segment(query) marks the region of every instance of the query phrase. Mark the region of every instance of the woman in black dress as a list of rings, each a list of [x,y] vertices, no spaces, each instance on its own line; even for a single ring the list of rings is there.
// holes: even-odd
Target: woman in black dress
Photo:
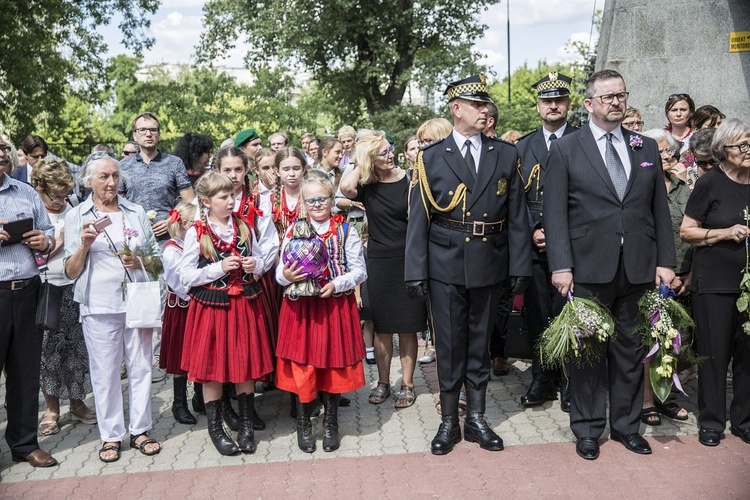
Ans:
[[[426,324],[426,305],[422,302],[410,300],[407,295],[404,280],[405,241],[406,237],[409,181],[405,172],[394,165],[394,148],[387,141],[383,132],[364,130],[358,133],[356,147],[356,168],[341,180],[340,189],[345,196],[364,205],[366,211],[369,229],[369,237],[367,261],[368,279],[367,283],[372,317],[376,334],[374,343],[379,379],[378,384],[369,397],[369,401],[374,404],[382,403],[390,394],[390,363],[393,353],[393,334],[398,333],[402,375],[402,385],[396,396],[395,408],[411,407],[415,399],[413,376],[416,363],[418,345],[416,332],[424,331]]]
[[[737,304],[748,248],[750,200],[750,125],[736,119],[723,121],[716,132],[711,145],[712,156],[721,163],[699,178],[688,200],[681,229],[681,236],[684,241],[696,247],[693,259],[691,286],[693,290],[693,310],[697,326],[696,337],[697,352],[704,358],[698,370],[698,407],[699,441],[706,446],[718,446],[726,424],[726,372],[731,358],[733,369],[733,397],[730,409],[731,432],[750,444],[750,336],[741,326],[748,318],[738,313]]]

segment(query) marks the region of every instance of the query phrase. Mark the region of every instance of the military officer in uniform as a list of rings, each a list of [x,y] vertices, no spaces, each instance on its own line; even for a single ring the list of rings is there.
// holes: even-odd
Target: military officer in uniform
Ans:
[[[482,135],[488,116],[487,103],[491,101],[483,74],[449,84],[446,93],[455,128],[449,136],[426,147],[418,153],[412,186],[406,244],[405,279],[410,296],[420,298],[427,297],[434,330],[442,416],[442,421],[430,447],[434,454],[448,454],[461,439],[458,415],[459,388],[465,383],[467,396],[467,412],[463,437],[487,450],[498,451],[503,449],[502,439],[489,427],[484,418],[486,391],[490,368],[488,345],[499,300],[507,290],[504,284],[508,277],[512,286],[520,293],[527,284],[531,273],[531,239],[522,183],[517,173],[518,154],[514,145]]]
[[[549,323],[549,318],[556,316],[564,306],[564,300],[551,285],[551,276],[547,261],[546,244],[543,222],[543,195],[545,178],[547,173],[547,156],[551,142],[579,129],[566,122],[570,104],[570,90],[572,79],[566,75],[553,71],[531,86],[537,91],[537,110],[542,120],[542,127],[522,137],[517,144],[520,158],[520,174],[523,179],[529,213],[533,253],[532,278],[524,298],[528,332],[533,354],[532,369],[533,380],[526,393],[521,398],[521,404],[527,408],[557,398],[556,381],[560,378],[560,374],[542,368],[536,346],[539,337]],[[570,409],[569,391],[566,379],[561,377],[561,409],[567,413]]]

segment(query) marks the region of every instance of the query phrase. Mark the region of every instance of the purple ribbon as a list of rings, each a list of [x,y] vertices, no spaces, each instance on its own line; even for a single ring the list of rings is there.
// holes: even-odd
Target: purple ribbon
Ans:
[[[662,282],[661,282],[659,286],[659,296],[662,298],[669,298],[673,299],[677,296],[675,291],[668,286]]]
[[[651,349],[646,356],[643,361],[643,364],[647,364],[656,354],[659,351],[660,345],[658,341],[656,341]]]
[[[660,309],[656,309],[649,317],[650,325],[651,326],[653,327],[660,319]]]
[[[674,373],[672,378],[674,386],[678,390],[686,396],[687,396],[681,384],[679,377],[677,373]]]
[[[672,344],[673,350],[676,355],[680,355],[681,345],[681,335],[678,331],[677,334],[672,340]]]
[[[573,301],[574,299],[574,298],[573,294],[569,291],[568,290],[567,296],[567,300],[569,301]]]

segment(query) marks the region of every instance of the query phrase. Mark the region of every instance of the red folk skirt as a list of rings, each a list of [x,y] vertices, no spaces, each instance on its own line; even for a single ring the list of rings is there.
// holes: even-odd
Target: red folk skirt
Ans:
[[[272,353],[262,302],[259,298],[249,300],[242,295],[229,296],[230,303],[229,307],[214,307],[201,304],[195,300],[191,301],[188,313],[181,367],[187,372],[189,380],[201,383],[215,381],[225,383],[237,383],[260,379],[273,371]]]
[[[275,350],[278,336],[279,313],[281,308],[281,303],[282,289],[275,280],[275,273],[273,269],[262,275],[259,284],[263,292],[261,299],[264,301],[264,313],[266,314],[269,336],[271,341],[272,349]]]
[[[162,336],[160,350],[159,367],[166,370],[167,373],[175,375],[185,375],[186,373],[181,367],[181,361],[185,334],[186,322],[188,314],[188,307],[190,302],[181,300],[175,293],[170,290],[168,292],[162,327]]]
[[[301,297],[297,300],[283,299],[279,322],[279,337],[276,351],[277,359],[277,387],[299,395],[302,402],[308,402],[315,398],[317,391],[340,393],[353,391],[365,385],[362,361],[365,353],[362,333],[354,294],[350,294],[324,299],[316,297]]]

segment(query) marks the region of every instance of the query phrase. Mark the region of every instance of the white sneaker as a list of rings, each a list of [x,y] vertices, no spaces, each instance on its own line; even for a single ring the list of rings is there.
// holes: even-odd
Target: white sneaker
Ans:
[[[431,363],[435,361],[435,350],[433,349],[429,349],[426,355],[423,356],[417,359],[420,364],[426,364]]]
[[[154,357],[152,365],[152,383],[157,383],[163,381],[166,377],[166,373],[164,369],[159,368],[159,357]]]

